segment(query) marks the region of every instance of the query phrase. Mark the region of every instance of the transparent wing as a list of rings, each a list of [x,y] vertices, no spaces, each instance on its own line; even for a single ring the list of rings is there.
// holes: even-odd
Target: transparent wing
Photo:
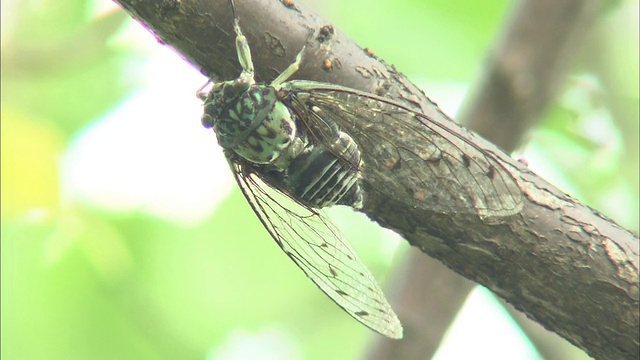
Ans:
[[[397,200],[405,196],[422,202],[426,208],[445,213],[459,212],[476,213],[482,216],[507,216],[519,212],[523,204],[521,193],[512,175],[497,158],[496,148],[453,122],[439,122],[408,109],[397,103],[369,94],[335,85],[306,81],[292,81],[282,85],[286,94],[282,100],[298,114],[312,133],[319,133],[318,139],[331,138],[331,134],[321,134],[331,130],[330,124],[336,123],[356,141],[363,157],[363,169],[372,164],[370,168],[385,169],[380,175],[384,182],[373,186]],[[399,183],[407,186],[403,194],[390,194],[389,189],[396,188]],[[417,133],[421,141],[410,140],[409,133],[413,139]],[[478,142],[487,143],[486,148],[478,146]]]
[[[257,216],[279,246],[300,269],[327,295],[338,305],[357,320],[373,330],[392,338],[402,338],[402,327],[397,317],[387,302],[381,289],[367,268],[358,258],[354,250],[341,236],[337,230],[329,221],[314,210],[299,203],[282,192],[270,186],[247,164],[243,164],[240,158],[229,162],[241,189]]]

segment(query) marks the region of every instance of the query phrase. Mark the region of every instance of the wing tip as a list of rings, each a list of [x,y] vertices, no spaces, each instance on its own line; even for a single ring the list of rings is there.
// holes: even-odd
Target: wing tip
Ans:
[[[392,321],[385,326],[376,328],[370,327],[372,329],[380,334],[395,340],[399,340],[403,338],[403,329],[402,325],[397,317],[394,317]]]
[[[397,340],[399,340],[403,338],[403,328],[400,322],[396,319],[396,323],[392,324],[392,325],[384,335],[388,336],[390,338]]]
[[[395,340],[401,340],[403,337],[403,330],[401,326],[399,329],[394,329],[392,333],[387,334],[388,337]]]

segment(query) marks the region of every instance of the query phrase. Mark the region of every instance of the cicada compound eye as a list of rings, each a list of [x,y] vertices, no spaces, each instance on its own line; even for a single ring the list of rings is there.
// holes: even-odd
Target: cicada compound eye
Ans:
[[[214,119],[212,116],[205,112],[202,116],[201,119],[202,125],[206,128],[208,129],[213,127],[214,123]]]

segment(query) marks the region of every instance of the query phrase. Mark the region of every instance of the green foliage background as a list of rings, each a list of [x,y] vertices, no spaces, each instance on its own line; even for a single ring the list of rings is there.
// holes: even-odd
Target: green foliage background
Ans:
[[[150,56],[145,50],[123,48],[112,41],[125,26],[136,26],[121,9],[97,13],[107,0],[15,0],[2,2],[2,357],[9,359],[183,359],[220,358],[230,344],[250,339],[266,358],[270,350],[273,358],[346,359],[360,355],[371,333],[343,314],[299,273],[278,250],[235,189],[207,220],[189,225],[172,222],[142,210],[116,211],[68,195],[60,159],[83,131],[144,86],[127,75],[138,66],[144,66]],[[588,39],[586,54],[598,51],[604,65],[594,66],[587,54],[580,57],[561,97],[548,112],[543,124],[533,132],[527,149],[545,165],[543,175],[631,229],[638,230],[638,45],[636,1],[620,1],[603,11],[603,19]],[[312,7],[346,33],[415,80],[422,80],[428,95],[432,84],[454,83],[471,86],[511,4],[505,0],[455,2],[443,0],[315,2]],[[376,273],[382,275],[388,264],[381,252],[376,228],[365,221],[349,231],[360,252]],[[610,136],[601,140],[586,130],[590,121],[601,119]],[[199,125],[198,117],[183,122]],[[202,84],[194,81],[193,90]]]

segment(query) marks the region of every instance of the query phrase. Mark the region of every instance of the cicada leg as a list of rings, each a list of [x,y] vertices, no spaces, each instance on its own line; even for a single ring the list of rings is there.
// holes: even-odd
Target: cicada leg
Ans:
[[[207,98],[209,91],[205,91],[204,89],[210,84],[212,83],[212,80],[210,78],[206,83],[199,88],[196,93],[197,98],[201,100],[201,101],[205,101]]]
[[[299,70],[300,65],[302,61],[303,53],[306,48],[308,42],[313,36],[313,31],[311,31],[300,51],[298,53],[294,62],[287,67],[278,77],[271,82],[271,86],[278,88],[281,84],[285,82],[295,73]]]
[[[254,72],[254,68],[250,48],[248,42],[246,38],[243,34],[240,27],[234,1],[230,0],[231,5],[234,18],[234,30],[236,34],[236,46],[237,54],[239,62],[243,70],[243,74],[239,77],[244,77],[248,75],[253,79]]]

